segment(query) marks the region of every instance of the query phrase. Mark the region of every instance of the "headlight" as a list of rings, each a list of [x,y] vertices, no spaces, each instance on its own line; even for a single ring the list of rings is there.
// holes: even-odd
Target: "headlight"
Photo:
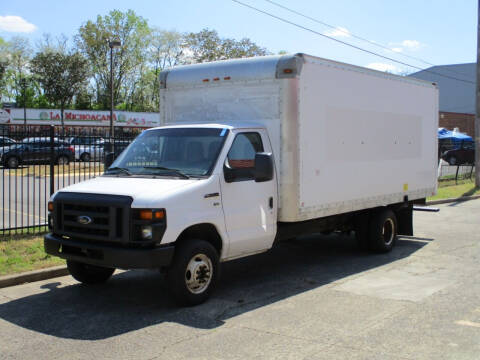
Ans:
[[[152,239],[153,234],[152,227],[151,225],[145,225],[141,227],[141,235],[143,239]]]
[[[146,243],[152,242],[157,244],[160,243],[166,228],[166,213],[165,209],[151,209],[133,209],[133,231],[134,241],[143,241]]]

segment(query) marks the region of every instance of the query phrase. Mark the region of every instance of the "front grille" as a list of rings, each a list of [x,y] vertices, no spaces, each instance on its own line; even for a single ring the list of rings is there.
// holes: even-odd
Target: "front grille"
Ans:
[[[59,192],[54,199],[55,218],[53,230],[55,234],[66,236],[76,239],[82,239],[94,242],[108,242],[125,244],[129,241],[130,225],[130,211],[132,198],[125,196],[94,194],[66,193]]]

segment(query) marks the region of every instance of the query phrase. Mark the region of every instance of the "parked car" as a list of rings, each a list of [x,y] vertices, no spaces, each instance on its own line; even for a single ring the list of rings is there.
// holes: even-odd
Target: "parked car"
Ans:
[[[115,158],[121,154],[128,146],[133,140],[119,140],[115,139],[114,142],[114,148]],[[103,149],[105,154],[111,152],[111,145],[109,141],[105,140],[103,144]]]
[[[15,144],[16,143],[15,140],[12,139],[7,137],[1,136],[0,137],[0,147],[10,146]]]
[[[104,144],[105,140],[101,137],[87,136],[76,136],[69,139],[68,141],[73,147],[75,151],[75,160],[80,161],[88,162],[92,160],[100,160],[103,158],[104,148]]]
[[[46,164],[50,163],[51,155],[51,147],[50,138],[35,138],[34,140],[30,139],[21,143],[18,143],[9,147],[2,148],[2,152],[0,154],[0,161],[4,167],[12,168],[16,168],[20,165],[25,164]],[[74,160],[74,149],[67,142],[63,142],[56,139],[54,142],[54,164],[65,165]]]
[[[462,147],[446,151],[442,154],[441,158],[450,164],[450,165],[454,165],[473,164],[475,160],[475,151],[473,142],[466,142],[461,144]]]

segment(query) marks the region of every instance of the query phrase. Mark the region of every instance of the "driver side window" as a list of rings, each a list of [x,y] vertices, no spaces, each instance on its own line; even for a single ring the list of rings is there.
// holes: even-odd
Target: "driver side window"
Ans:
[[[241,133],[236,136],[234,140],[227,156],[228,166],[235,171],[235,177],[236,181],[253,180],[254,178],[255,156],[257,152],[262,152],[264,150],[260,134],[252,132],[253,133]]]

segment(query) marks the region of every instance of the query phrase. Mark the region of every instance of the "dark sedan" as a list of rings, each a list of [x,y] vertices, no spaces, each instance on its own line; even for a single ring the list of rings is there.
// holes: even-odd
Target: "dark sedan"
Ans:
[[[52,154],[50,140],[40,139],[36,141],[29,141],[10,146],[6,148],[2,148],[0,154],[1,162],[4,167],[12,168],[16,168],[20,165],[27,164],[49,164]],[[55,139],[53,151],[53,159],[55,164],[65,165],[74,160],[74,148],[67,143],[56,140]]]
[[[473,164],[475,160],[475,151],[474,146],[472,142],[462,144],[460,148],[453,149],[447,151],[442,154],[441,158],[450,164],[450,165],[454,165]]]

